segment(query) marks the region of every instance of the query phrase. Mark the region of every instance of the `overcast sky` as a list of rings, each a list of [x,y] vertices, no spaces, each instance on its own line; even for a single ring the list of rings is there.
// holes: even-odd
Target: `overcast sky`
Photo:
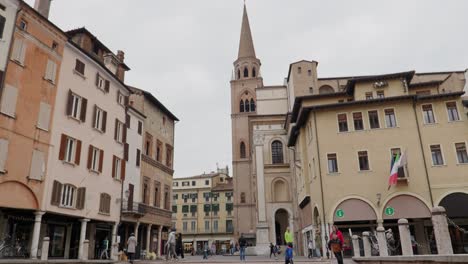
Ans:
[[[85,26],[114,52],[119,49],[126,52],[126,63],[132,70],[126,74],[126,83],[150,91],[181,120],[176,126],[175,159],[175,177],[191,176],[216,169],[216,162],[221,167],[231,164],[230,81],[233,63],[237,55],[243,4],[242,0],[65,0],[53,0],[49,19],[64,30]],[[413,70],[420,72],[435,71],[463,70],[468,67],[468,1],[444,1],[414,0],[370,1],[247,0],[247,7],[257,56],[262,62],[262,74],[265,85],[282,84],[290,63],[303,59],[319,61],[319,77],[374,74]],[[27,0],[31,5],[35,0]]]

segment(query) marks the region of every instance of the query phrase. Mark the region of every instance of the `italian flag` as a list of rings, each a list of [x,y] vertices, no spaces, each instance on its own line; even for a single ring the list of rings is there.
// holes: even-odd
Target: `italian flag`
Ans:
[[[405,165],[406,158],[404,153],[401,154],[401,156],[399,152],[395,158],[396,159],[391,158],[391,170],[389,180],[389,188],[388,186],[389,190],[391,186],[397,184],[398,174],[398,169],[403,166]]]

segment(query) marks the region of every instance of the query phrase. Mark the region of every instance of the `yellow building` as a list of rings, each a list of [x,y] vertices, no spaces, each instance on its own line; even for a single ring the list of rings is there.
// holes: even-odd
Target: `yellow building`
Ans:
[[[218,172],[183,178],[178,178],[173,180],[173,190],[172,217],[173,225],[182,236],[185,252],[190,254],[194,248],[196,253],[200,254],[206,243],[212,250],[212,245],[215,245],[217,254],[229,251],[229,246],[233,233],[233,188],[232,179],[229,175],[227,169],[218,169]]]
[[[299,210],[299,226],[303,244],[320,231],[322,246],[328,238],[332,224],[338,225],[345,235],[345,254],[352,254],[350,235],[373,230],[380,225],[392,229],[397,236],[397,219],[404,218],[409,219],[415,254],[431,253],[434,244],[430,218],[432,206],[442,205],[447,209],[448,217],[461,226],[468,226],[468,156],[467,152],[468,136],[468,123],[461,97],[464,93],[465,77],[463,72],[415,73],[414,71],[371,76],[335,78],[318,78],[304,73],[311,72],[316,73],[317,62],[302,61],[291,64],[288,76],[288,88],[294,102],[291,106],[291,115],[288,123],[289,139],[288,145],[293,149],[293,160]],[[399,169],[397,185],[388,186],[392,160],[404,153],[406,164]],[[455,253],[464,253],[467,245],[460,232],[453,225],[450,229]]]

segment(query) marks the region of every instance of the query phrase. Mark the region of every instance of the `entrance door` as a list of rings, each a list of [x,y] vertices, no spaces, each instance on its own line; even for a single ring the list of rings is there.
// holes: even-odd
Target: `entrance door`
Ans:
[[[284,239],[284,234],[288,226],[288,220],[289,216],[287,211],[283,209],[279,209],[275,214],[275,226],[276,244],[280,245],[284,245],[285,244]]]
[[[64,225],[50,225],[49,228],[50,245],[49,248],[49,257],[54,258],[63,258],[64,256],[65,251],[66,233],[66,226]]]

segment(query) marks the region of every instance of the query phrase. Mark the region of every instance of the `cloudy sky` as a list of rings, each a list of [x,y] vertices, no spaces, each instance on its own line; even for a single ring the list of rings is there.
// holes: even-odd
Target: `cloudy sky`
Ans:
[[[232,61],[236,60],[242,13],[242,0],[65,0],[53,0],[50,19],[64,30],[85,26],[113,51],[120,49],[126,51],[126,62],[132,69],[126,76],[127,83],[150,91],[172,111],[181,121],[176,125],[175,166],[175,177],[191,176],[216,169],[216,162],[220,167],[231,164],[231,134],[229,85],[232,69]],[[246,0],[257,57],[262,61],[262,74],[265,85],[282,84],[290,63],[302,59],[319,61],[319,77],[375,74],[411,70],[420,72],[433,71],[464,70],[468,67],[468,1],[395,0],[391,1],[359,0],[324,1],[302,0]]]

